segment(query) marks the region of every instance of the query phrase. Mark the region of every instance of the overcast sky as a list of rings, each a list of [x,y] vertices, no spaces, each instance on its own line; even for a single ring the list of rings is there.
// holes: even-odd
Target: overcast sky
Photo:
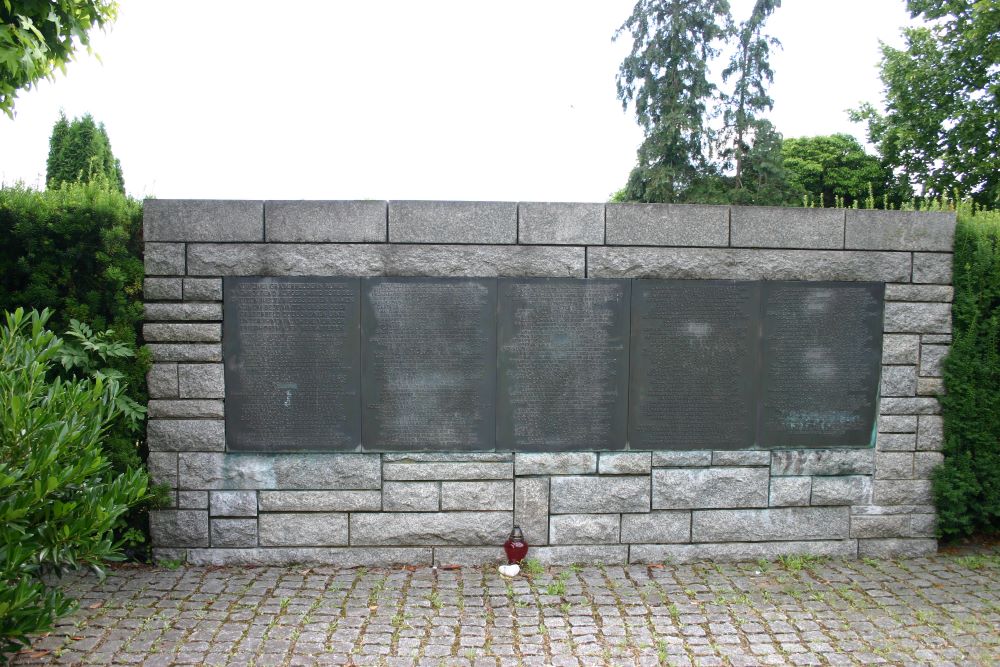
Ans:
[[[0,181],[42,185],[50,131],[62,108],[69,117],[90,113],[105,124],[131,195],[167,198],[322,199],[419,199],[603,201],[625,182],[642,136],[630,111],[624,113],[615,93],[615,73],[630,45],[626,37],[613,44],[610,37],[630,13],[635,0],[382,1],[122,0],[119,19],[107,33],[95,33],[93,43],[102,63],[84,53],[61,74],[18,97],[14,121],[0,115]],[[773,55],[775,108],[770,117],[785,137],[848,132],[863,139],[863,127],[850,123],[844,110],[864,101],[880,102],[878,41],[900,45],[899,29],[909,20],[902,0],[786,0],[770,21],[768,30],[782,41],[784,48]],[[737,19],[746,13],[753,0],[731,0]]]

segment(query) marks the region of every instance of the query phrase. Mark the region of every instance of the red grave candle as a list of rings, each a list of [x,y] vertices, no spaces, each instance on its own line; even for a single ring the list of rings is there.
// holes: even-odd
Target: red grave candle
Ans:
[[[528,552],[528,545],[519,526],[514,526],[503,546],[505,552],[508,560],[508,564],[513,564],[520,563],[526,556]]]

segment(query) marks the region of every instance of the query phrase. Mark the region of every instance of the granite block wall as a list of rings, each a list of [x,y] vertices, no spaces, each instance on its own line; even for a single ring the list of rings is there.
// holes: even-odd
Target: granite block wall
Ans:
[[[151,513],[155,556],[201,564],[261,564],[309,562],[343,565],[496,563],[511,525],[521,525],[536,557],[546,563],[686,561],[704,559],[750,559],[787,554],[888,556],[926,554],[936,549],[930,475],[941,460],[942,428],[936,396],[944,390],[940,366],[951,342],[953,214],[816,209],[571,203],[149,200],[144,208],[146,340],[155,362],[149,374],[149,467],[154,479],[172,488],[172,506]],[[539,276],[700,279],[881,281],[886,283],[880,412],[875,449],[439,454],[240,454],[225,451],[225,382],[222,360],[222,277],[286,275],[407,276]]]

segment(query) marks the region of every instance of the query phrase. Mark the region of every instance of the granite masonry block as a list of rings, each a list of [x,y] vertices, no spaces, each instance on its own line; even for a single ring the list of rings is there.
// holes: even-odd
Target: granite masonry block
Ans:
[[[550,517],[549,544],[554,545],[597,544],[619,544],[620,526],[620,514],[566,514]]]
[[[354,513],[350,515],[350,533],[352,545],[367,546],[384,546],[405,545],[416,546],[461,545],[475,546],[490,545],[501,545],[509,533],[512,525],[512,512],[475,512],[412,513]]]
[[[199,510],[152,510],[149,514],[150,532],[154,543],[161,546],[178,547],[207,547],[209,543],[209,520],[207,511]]]
[[[916,514],[910,516],[910,535],[913,537],[921,537],[928,538],[935,537],[937,533],[937,515],[932,513]]]
[[[885,415],[934,415],[940,413],[940,404],[936,398],[928,397],[920,397],[910,398],[882,398],[880,402],[880,414]]]
[[[217,343],[184,343],[180,344],[164,343],[150,343],[146,345],[153,360],[159,362],[222,362],[222,345]]]
[[[513,503],[514,487],[512,481],[477,481],[473,482],[441,482],[441,510],[448,511],[460,510],[501,511],[513,511]]]
[[[151,398],[174,398],[178,397],[178,365],[175,363],[158,363],[152,365],[146,376],[147,386],[149,394]]]
[[[600,245],[604,243],[605,227],[605,205],[596,203],[557,203],[523,202],[518,204],[518,242],[526,244],[573,245]]]
[[[918,505],[867,505],[851,506],[851,512],[852,516],[868,516],[897,515],[904,514],[908,515],[933,513],[935,509],[933,505],[922,504]]]
[[[151,451],[220,452],[225,450],[224,421],[203,419],[191,420],[165,420],[151,419],[147,424],[147,445]]]
[[[459,480],[474,480],[513,479],[513,464],[508,462],[484,462],[480,463],[460,462],[442,462],[438,463],[385,463],[384,468],[385,480],[402,481]]]
[[[270,489],[337,490],[341,489],[376,490],[381,489],[381,468],[379,456],[366,454],[297,454],[263,455],[190,452],[179,456],[180,485],[186,489]]]
[[[842,476],[813,476],[811,498],[811,504],[815,506],[824,505],[857,505],[870,503],[872,499],[872,477],[865,475],[846,475]]]
[[[252,548],[258,545],[258,523],[256,519],[245,519],[223,518],[219,519],[212,519],[210,525],[211,547],[238,548]]]
[[[953,336],[950,334],[923,334],[920,337],[922,344],[951,345]]]
[[[222,278],[184,278],[183,283],[183,296],[185,301],[223,301]]]
[[[933,502],[930,480],[874,480],[874,503],[887,505],[918,504],[929,504]]]
[[[621,534],[620,539],[622,543],[681,543],[690,541],[690,529],[691,513],[687,511],[655,511],[647,514],[622,514],[621,519]]]
[[[264,210],[266,241],[271,242],[313,242],[317,243],[346,242],[385,242],[387,238],[387,203],[383,201],[360,200],[356,201],[265,201]]]
[[[376,567],[387,568],[405,565],[430,566],[433,561],[433,550],[429,548],[380,548],[374,549],[294,547],[233,549],[218,548],[208,549],[191,549],[187,551],[187,564],[194,566],[284,566],[305,564],[331,566],[338,568]]]
[[[157,323],[157,324],[143,324],[143,338],[148,342],[160,341],[167,342],[218,342],[222,340],[222,329],[220,323]]]
[[[905,366],[884,366],[882,369],[880,385],[880,395],[897,397],[904,396],[914,396],[916,392],[917,367],[909,365]]]
[[[388,482],[383,483],[382,494],[382,507],[383,511],[400,512],[423,512],[440,510],[440,482]]]
[[[874,451],[870,449],[846,450],[791,450],[773,451],[771,473],[778,476],[872,474],[874,470]]]
[[[496,462],[511,462],[514,458],[513,453],[505,452],[455,452],[433,453],[404,452],[406,453],[382,453],[382,460],[387,463],[430,463],[453,462],[483,463]]]
[[[611,477],[563,476],[552,478],[550,484],[550,514],[561,514],[623,512],[650,512],[650,484],[648,476],[636,477],[625,476]]]
[[[955,212],[923,212],[907,211],[859,210],[847,209],[845,241],[847,248],[887,250],[938,251],[951,252],[954,238],[956,216]]]
[[[585,248],[576,246],[360,244],[191,244],[188,248],[188,272],[192,275],[266,276],[306,275],[483,277],[509,276],[554,277],[585,277]]]
[[[917,377],[917,396],[938,396],[945,394],[945,386],[943,378],[929,377]]]
[[[240,242],[264,240],[263,201],[215,200],[190,200],[146,199],[143,209],[143,233],[145,241],[225,241]]]
[[[224,365],[220,363],[203,363],[201,364],[178,364],[177,369],[179,397],[187,399],[196,398],[224,398],[225,394],[224,371]]]
[[[209,492],[205,491],[178,491],[177,496],[179,509],[200,509],[205,510],[209,509]]]
[[[557,475],[590,474],[597,472],[597,454],[590,452],[572,452],[570,453],[519,453],[515,455],[515,474],[519,476],[524,475]]]
[[[332,513],[316,512],[314,513],[263,513],[258,516],[260,546],[340,546],[348,544],[348,513]]]
[[[181,303],[146,303],[144,307],[144,316],[146,321],[203,321],[210,320],[217,321],[223,319],[222,304],[217,302],[205,303],[185,302]]]
[[[910,333],[951,333],[951,305],[946,303],[902,302],[887,302],[885,306],[885,317],[884,328],[885,332]]]
[[[770,451],[712,451],[712,466],[770,466],[771,455]]]
[[[661,451],[652,453],[652,465],[654,468],[659,467],[706,467],[711,465],[712,459],[712,452],[703,450],[696,451]]]
[[[912,282],[919,284],[952,284],[952,270],[953,258],[951,253],[923,253],[917,252],[913,254]]]
[[[858,557],[883,558],[913,558],[931,555],[937,552],[937,541],[933,539],[920,539],[888,538],[886,539],[862,539],[858,541]]]
[[[174,452],[162,452],[152,451],[149,452],[146,465],[150,475],[151,479],[154,484],[165,484],[175,490],[178,486],[178,454]]]
[[[790,476],[788,477],[772,477],[770,483],[769,506],[773,507],[792,506],[808,506],[810,503],[812,483],[812,476]]]
[[[939,302],[953,302],[954,288],[949,285],[896,284],[887,284],[885,288],[885,301]]]
[[[146,242],[144,246],[144,267],[146,276],[170,275],[179,276],[185,274],[185,245],[181,243],[154,243]]]
[[[188,419],[207,418],[220,419],[224,418],[224,405],[222,400],[201,399],[191,400],[151,399],[148,403],[148,417],[152,419],[164,418],[175,419]]]
[[[513,202],[421,201],[390,201],[388,205],[388,219],[389,241],[395,243],[459,243],[482,244],[512,244],[517,242],[517,204]]]
[[[892,282],[909,281],[911,268],[910,253],[819,250],[767,250],[745,249],[609,247],[593,247],[588,250],[588,277],[672,279],[880,281]]]
[[[919,360],[920,336],[915,334],[884,334],[883,339],[883,345],[882,364],[898,364],[902,365],[917,364]]]
[[[666,204],[606,204],[606,244],[613,245],[640,246],[646,245],[699,246],[727,246],[729,239],[729,208],[724,206],[681,205]]]
[[[529,545],[543,545],[548,543],[549,493],[549,479],[543,477],[515,478],[514,511],[514,524],[520,526]]]
[[[652,509],[690,509],[695,508],[766,507],[768,503],[769,471],[765,468],[735,467],[719,467],[706,469],[655,469],[652,474]]]
[[[880,452],[912,452],[916,447],[916,434],[912,433],[883,433],[879,432],[877,436],[876,443],[876,449]]]
[[[601,564],[612,565],[628,563],[629,546],[625,545],[568,545],[566,546],[544,546],[532,550],[531,556],[539,561],[543,566],[566,566],[580,563],[590,565]]]
[[[855,538],[876,538],[911,537],[911,523],[909,515],[870,515],[866,516],[851,516],[850,537]]]
[[[920,352],[920,376],[940,377],[943,373],[943,362],[949,351],[949,346],[945,345],[921,345]]]
[[[876,454],[876,479],[910,479],[914,478],[914,453],[910,451],[878,451]]]
[[[768,509],[696,510],[692,514],[692,542],[752,542],[782,540],[823,540],[849,538],[849,507],[791,507]]]
[[[732,207],[731,212],[731,234],[730,247],[837,249],[844,248],[844,209],[816,209],[780,207]]]
[[[936,415],[920,415],[916,441],[916,449],[920,451],[940,451],[943,446],[943,418]]]
[[[917,423],[918,417],[914,416],[884,416],[879,418],[878,423],[878,429],[880,433],[915,433],[917,430]]]
[[[635,544],[630,547],[630,562],[638,564],[656,564],[666,562],[677,564],[709,561],[716,562],[732,562],[764,560],[776,560],[779,556],[796,555],[805,555],[830,558],[857,558],[857,541],[848,539],[836,540],[761,542],[734,542],[666,545],[654,544]]]
[[[599,457],[599,473],[603,475],[649,475],[651,470],[651,452],[602,452]]]
[[[143,298],[146,300],[156,301],[163,300],[173,300],[178,301],[182,299],[182,278],[161,278],[149,277],[144,280],[143,293]]]
[[[220,516],[227,517],[256,517],[258,513],[258,500],[256,491],[210,491],[210,517]]]
[[[943,463],[944,459],[943,454],[939,452],[918,452],[914,454],[913,476],[918,479],[923,478],[925,479],[930,478],[936,468]]]
[[[382,493],[376,490],[355,491],[351,490],[332,491],[259,491],[259,506],[261,512],[333,512],[378,511],[382,509]]]

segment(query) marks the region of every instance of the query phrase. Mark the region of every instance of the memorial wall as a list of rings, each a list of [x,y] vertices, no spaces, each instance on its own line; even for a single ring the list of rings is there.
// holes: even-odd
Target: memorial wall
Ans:
[[[787,553],[847,556],[917,554],[936,549],[929,476],[941,459],[941,362],[949,347],[953,214],[706,206],[468,202],[284,202],[148,200],[145,207],[146,321],[143,334],[155,361],[149,376],[149,466],[154,479],[171,487],[172,506],[151,514],[155,555],[197,563],[476,564],[500,560],[500,544],[513,524],[521,525],[536,557],[547,563],[757,558]]]

